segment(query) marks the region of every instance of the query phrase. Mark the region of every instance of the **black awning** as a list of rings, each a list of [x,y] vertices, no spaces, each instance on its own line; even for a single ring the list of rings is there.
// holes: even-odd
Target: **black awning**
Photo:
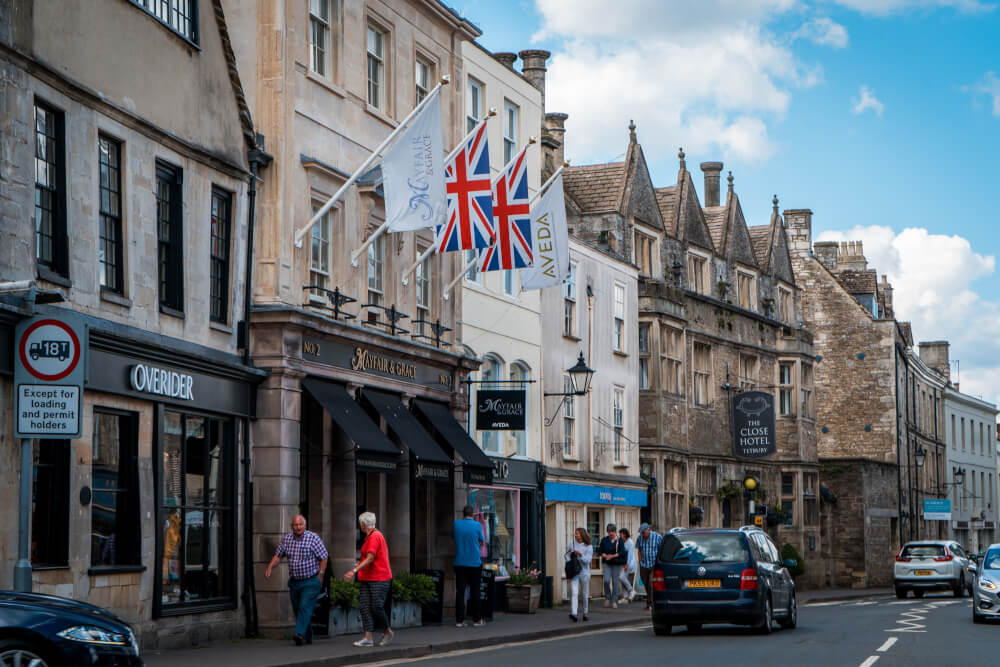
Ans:
[[[395,471],[395,467],[401,452],[367,415],[361,405],[351,398],[343,385],[310,377],[302,380],[302,385],[322,406],[329,414],[333,420],[355,444],[356,454],[356,465],[360,468],[388,472]]]
[[[413,398],[411,404],[416,414],[437,438],[439,443],[456,451],[465,462],[465,481],[483,484],[492,484],[493,463],[455,419],[445,404]]]
[[[362,389],[362,399],[372,406],[386,421],[389,428],[409,450],[416,460],[414,475],[421,479],[429,479],[448,480],[453,463],[451,459],[427,432],[413,414],[401,402],[397,396],[371,389]]]

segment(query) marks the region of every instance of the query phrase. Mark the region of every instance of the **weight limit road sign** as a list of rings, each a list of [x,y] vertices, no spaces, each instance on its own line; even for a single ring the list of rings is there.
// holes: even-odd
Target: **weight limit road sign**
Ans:
[[[73,313],[35,317],[22,322],[17,327],[15,333],[15,397],[16,417],[15,436],[21,438],[75,438],[80,436],[83,386],[85,375],[87,342],[85,326]]]

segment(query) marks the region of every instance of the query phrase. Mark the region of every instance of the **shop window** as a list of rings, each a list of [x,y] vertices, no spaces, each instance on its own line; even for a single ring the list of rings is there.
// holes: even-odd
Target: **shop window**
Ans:
[[[599,571],[601,568],[601,560],[599,556],[597,547],[605,534],[604,525],[603,526],[601,511],[597,510],[587,510],[587,530],[591,537],[592,543],[594,547],[594,557],[590,568],[594,571]]]
[[[474,510],[473,519],[478,522],[483,529],[485,540],[480,553],[484,565],[493,564],[497,566],[497,577],[507,577],[514,573],[522,564],[518,562],[520,546],[520,504],[519,491],[478,488],[473,488],[469,490],[468,503]]]
[[[141,565],[140,495],[138,469],[138,417],[133,413],[95,409],[93,434],[91,526],[91,567]]]
[[[68,565],[69,494],[70,449],[68,440],[37,440],[34,447],[32,510],[32,523],[30,557],[33,567],[64,567]]]
[[[159,471],[160,533],[158,537],[162,557],[157,599],[162,614],[181,613],[190,608],[231,608],[234,602],[233,579],[235,572],[234,531],[234,485],[231,477],[233,428],[231,421],[165,410],[163,414],[161,439],[162,457]]]

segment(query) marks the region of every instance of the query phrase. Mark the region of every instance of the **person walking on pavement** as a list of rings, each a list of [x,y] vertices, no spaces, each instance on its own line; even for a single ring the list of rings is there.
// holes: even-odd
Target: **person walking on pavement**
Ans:
[[[608,533],[601,541],[598,549],[603,564],[605,607],[617,608],[620,589],[620,577],[622,569],[626,562],[626,555],[624,543],[617,535],[617,529],[614,523],[609,523],[606,528]]]
[[[269,578],[274,567],[279,564],[282,557],[288,557],[289,577],[288,585],[292,606],[296,619],[293,638],[296,645],[311,644],[313,635],[311,624],[311,620],[322,585],[322,581],[326,568],[328,553],[321,539],[314,533],[306,529],[306,520],[302,515],[296,515],[291,522],[291,532],[284,535],[281,539],[274,555],[265,570],[265,579]]]
[[[623,527],[619,532],[619,536],[624,542],[626,553],[626,562],[622,569],[620,579],[623,589],[622,596],[618,603],[627,603],[633,598],[635,593],[634,586],[634,577],[636,570],[635,546],[629,530]]]
[[[375,645],[371,636],[376,626],[385,628],[383,636],[379,642],[379,646],[388,646],[394,637],[385,609],[385,601],[390,589],[392,577],[386,541],[381,532],[376,529],[376,515],[371,512],[364,512],[359,517],[359,524],[366,537],[361,549],[361,560],[343,577],[347,581],[356,576],[360,585],[359,606],[365,638],[354,642],[355,647],[370,647]]]
[[[651,573],[656,561],[656,556],[662,543],[662,536],[651,529],[648,523],[642,523],[640,527],[640,533],[635,545],[640,575],[646,595],[646,609],[651,609],[652,602]]]
[[[454,566],[456,581],[456,627],[466,627],[465,618],[466,607],[465,602],[467,588],[469,592],[468,611],[476,626],[484,626],[486,623],[481,616],[480,603],[481,549],[485,542],[482,526],[473,519],[473,507],[467,504],[463,509],[463,517],[454,521],[453,533],[455,544],[455,553]]]
[[[587,622],[589,609],[589,595],[591,571],[590,567],[593,556],[593,548],[591,538],[587,530],[583,528],[576,528],[574,535],[574,540],[567,552],[565,558],[568,563],[573,557],[578,560],[581,567],[580,571],[569,580],[570,590],[571,612],[569,616],[574,623],[578,621],[578,610],[582,605],[582,619]]]

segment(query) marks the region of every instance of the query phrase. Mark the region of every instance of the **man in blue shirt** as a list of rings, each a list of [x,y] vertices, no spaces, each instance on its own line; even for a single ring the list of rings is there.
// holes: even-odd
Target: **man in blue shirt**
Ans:
[[[640,534],[634,545],[638,556],[640,575],[646,594],[646,608],[650,610],[652,601],[651,578],[651,574],[656,562],[656,557],[663,539],[661,535],[651,529],[647,522],[640,525]]]
[[[484,535],[482,527],[473,517],[473,507],[467,504],[463,509],[463,517],[454,521],[455,558],[454,565],[456,580],[456,627],[466,627],[465,618],[465,605],[466,589],[469,588],[469,612],[474,621],[474,626],[483,626],[486,622],[481,618],[479,606],[481,566],[481,549],[484,544]]]

